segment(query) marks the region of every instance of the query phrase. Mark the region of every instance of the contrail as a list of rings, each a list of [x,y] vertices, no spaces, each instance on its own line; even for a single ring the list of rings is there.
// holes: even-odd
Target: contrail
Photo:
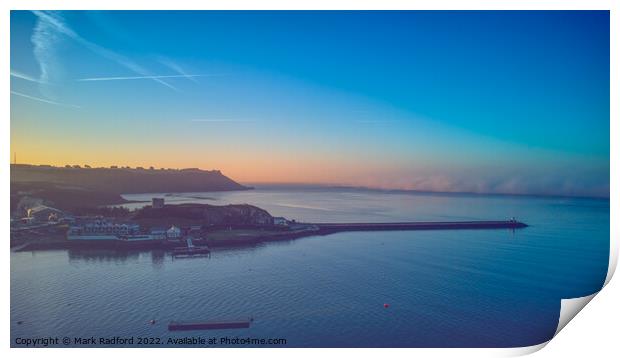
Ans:
[[[188,75],[183,68],[177,64],[166,58],[160,58],[159,61],[161,63],[173,70],[182,75],[186,78],[196,83],[198,83],[197,82],[193,75]]]
[[[37,83],[42,84],[46,84],[47,82],[41,80],[17,71],[13,70],[10,71],[10,76],[28,81]]]
[[[49,74],[49,64],[45,62],[47,52],[52,46],[48,43],[53,40],[58,40],[57,34],[63,34],[90,50],[94,53],[117,63],[142,76],[150,76],[150,72],[124,56],[90,41],[84,38],[64,23],[62,19],[54,14],[41,11],[33,11],[39,20],[33,36],[33,41],[35,45],[35,49],[40,49],[35,54],[41,52],[42,56],[37,56],[41,69],[42,75],[40,79],[46,81]],[[153,76],[151,79],[173,90],[178,91],[178,89],[161,79]]]
[[[11,94],[37,101],[54,105],[76,108],[82,108],[79,106],[70,104],[66,104],[53,101],[37,97],[32,96],[25,94],[13,91],[10,91]]]
[[[255,120],[247,119],[193,119],[190,121],[195,122],[202,122],[217,123],[236,122],[256,122]]]
[[[76,81],[84,82],[85,81],[104,81],[127,80],[134,80],[151,79],[174,78],[187,78],[213,76],[215,75],[195,75],[189,74],[187,75],[158,75],[136,76],[112,77],[103,77],[85,78],[77,79]]]

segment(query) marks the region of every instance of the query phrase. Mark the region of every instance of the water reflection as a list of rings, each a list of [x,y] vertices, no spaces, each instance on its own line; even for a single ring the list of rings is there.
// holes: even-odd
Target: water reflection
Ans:
[[[311,209],[277,208],[271,213],[311,221],[387,221],[367,211],[371,207],[375,213],[390,212],[390,220],[498,219],[516,217],[531,225],[523,230],[482,230],[394,232],[354,232],[259,244],[251,247],[214,248],[210,258],[173,259],[169,252],[150,250],[114,250],[72,249],[68,251],[11,252],[11,314],[12,322],[11,339],[52,334],[63,336],[147,336],[172,337],[165,323],[174,320],[203,320],[253,316],[257,320],[248,330],[229,333],[253,337],[286,337],[289,347],[380,346],[396,347],[461,346],[522,346],[536,344],[552,337],[557,326],[561,298],[586,296],[600,289],[606,276],[609,253],[609,203],[584,199],[396,195],[359,193],[350,200],[333,200],[348,193],[254,192],[216,194],[220,202],[252,202],[283,202],[335,209],[331,213]],[[154,326],[147,323],[152,319],[158,320]]]
[[[151,253],[151,260],[153,268],[159,269],[163,267],[164,261],[165,261],[166,253],[164,250],[152,250]]]
[[[102,262],[116,262],[125,263],[128,259],[137,260],[139,256],[139,251],[135,251],[106,249],[78,248],[71,248],[67,250],[68,257],[70,262],[77,261],[82,261],[87,262],[91,261]]]
[[[92,248],[71,248],[67,250],[68,259],[70,263],[81,262],[99,262],[123,264],[130,262],[135,262],[139,261],[141,257],[150,257],[153,268],[161,268],[170,254],[163,250],[127,250]]]

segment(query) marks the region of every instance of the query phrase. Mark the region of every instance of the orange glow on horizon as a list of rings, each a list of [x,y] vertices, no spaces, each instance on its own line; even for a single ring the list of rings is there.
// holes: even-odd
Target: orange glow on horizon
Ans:
[[[163,150],[154,154],[151,150],[132,150],[132,156],[126,155],[126,151],[102,149],[94,151],[85,149],[78,151],[71,148],[69,144],[61,146],[49,146],[42,141],[28,146],[13,145],[11,149],[11,163],[13,163],[13,156],[16,152],[17,164],[48,165],[63,167],[67,165],[75,165],[97,167],[123,166],[148,168],[152,166],[157,169],[164,168],[180,169],[187,168],[198,168],[204,170],[219,170],[225,175],[235,181],[242,183],[292,183],[315,184],[337,184],[356,185],[361,183],[358,179],[380,171],[390,170],[389,165],[375,163],[371,166],[368,161],[358,160],[353,161],[338,157],[326,158],[308,154],[291,155],[287,153],[259,152],[250,154],[241,152],[218,153],[213,152],[208,156],[198,154],[190,156]]]

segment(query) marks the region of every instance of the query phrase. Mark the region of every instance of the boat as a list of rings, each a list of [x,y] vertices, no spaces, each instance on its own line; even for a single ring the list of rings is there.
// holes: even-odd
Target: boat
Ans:
[[[249,328],[251,323],[252,319],[245,319],[247,320],[227,321],[193,322],[179,322],[173,321],[168,324],[168,330],[172,331],[187,330],[203,330],[224,329],[228,329]]]

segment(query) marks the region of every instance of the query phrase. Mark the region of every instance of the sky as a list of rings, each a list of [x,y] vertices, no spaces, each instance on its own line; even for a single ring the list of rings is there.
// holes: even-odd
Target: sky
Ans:
[[[110,11],[11,11],[11,161],[33,164],[188,168],[217,169],[240,183],[294,183],[347,185],[389,189],[491,193],[609,197],[610,144],[609,13],[605,11]]]

